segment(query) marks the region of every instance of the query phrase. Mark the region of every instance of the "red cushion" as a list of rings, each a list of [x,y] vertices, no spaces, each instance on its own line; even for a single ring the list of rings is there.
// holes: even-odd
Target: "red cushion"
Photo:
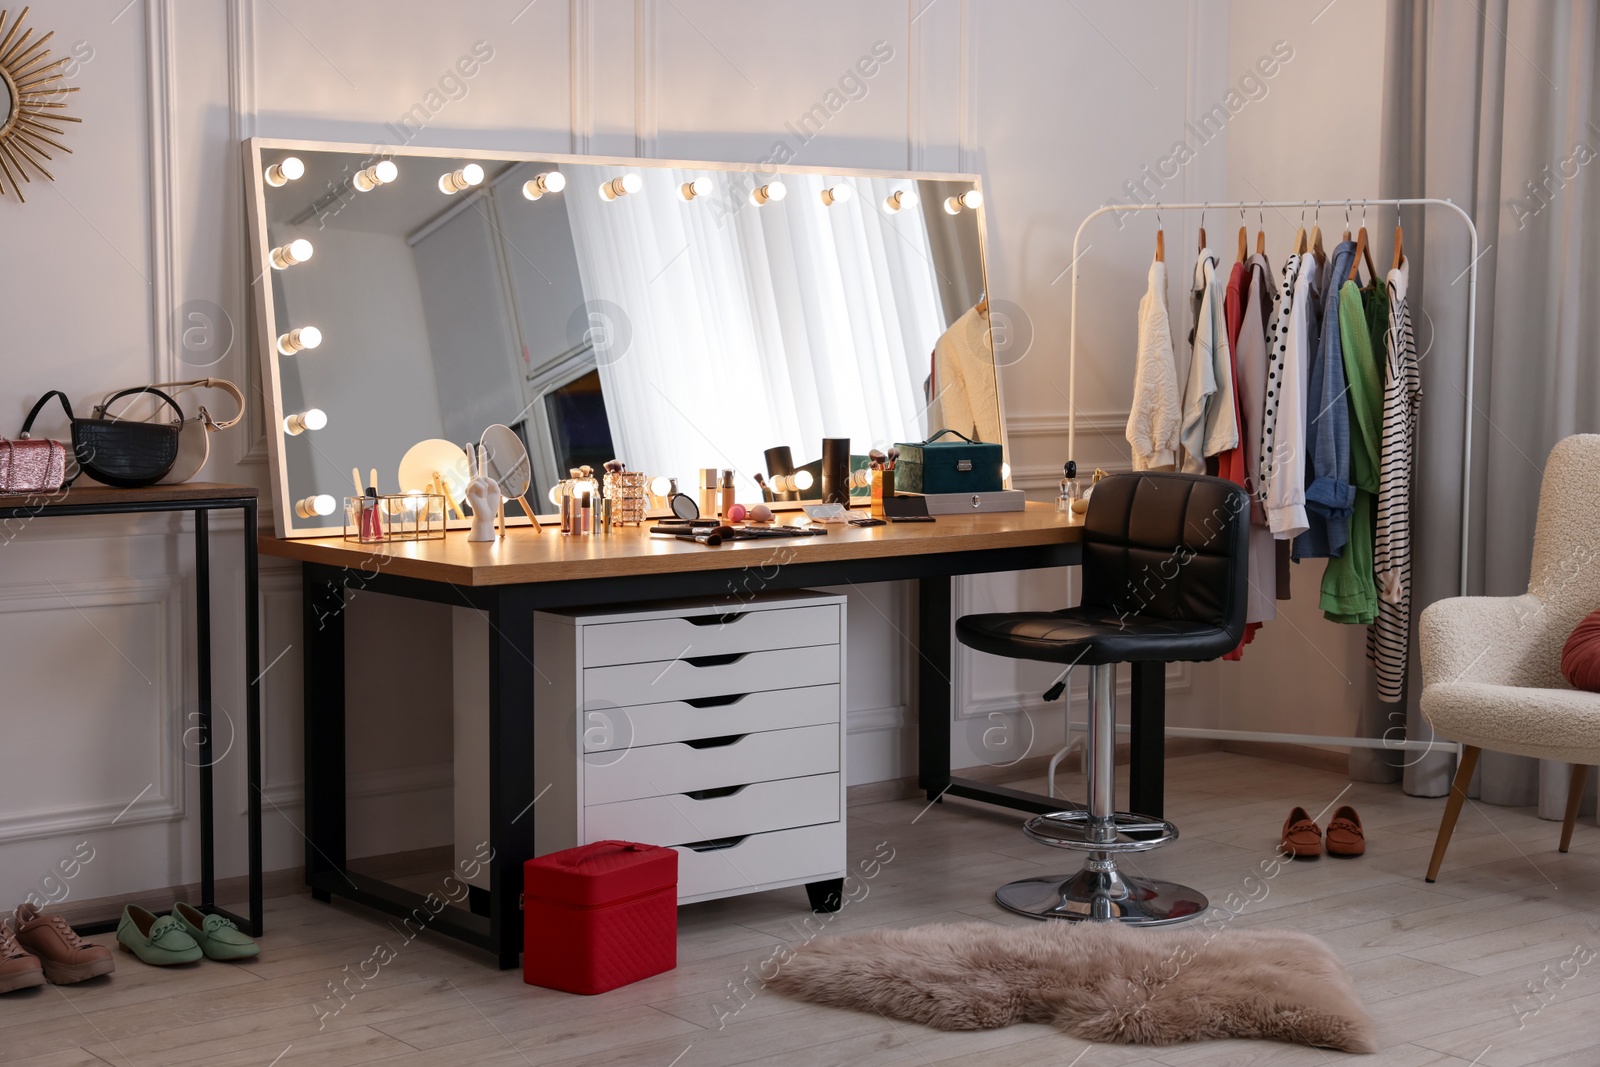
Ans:
[[[1577,689],[1600,693],[1600,611],[1595,611],[1581,621],[1568,638],[1563,649],[1561,664],[1563,676]]]

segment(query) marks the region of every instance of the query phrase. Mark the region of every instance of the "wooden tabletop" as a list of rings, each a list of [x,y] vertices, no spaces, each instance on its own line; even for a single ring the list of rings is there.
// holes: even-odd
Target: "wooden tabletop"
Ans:
[[[101,506],[127,503],[136,504],[177,503],[228,498],[257,497],[259,493],[257,486],[221,483],[191,482],[175,485],[160,485],[131,489],[116,488],[85,481],[50,493],[16,494],[0,494],[0,508],[22,507],[47,509],[58,506]]]
[[[1073,525],[1050,504],[1029,503],[1022,512],[940,516],[933,523],[898,523],[862,528],[830,523],[827,535],[731,542],[714,548],[648,534],[647,526],[615,528],[610,535],[564,536],[555,528],[510,527],[507,536],[495,542],[467,542],[465,531],[452,531],[442,540],[364,545],[337,537],[302,539],[260,538],[259,547],[263,555],[349,568],[381,567],[387,574],[468,586],[485,586],[768,566],[777,563],[826,562],[1072,543],[1081,539],[1082,525]]]

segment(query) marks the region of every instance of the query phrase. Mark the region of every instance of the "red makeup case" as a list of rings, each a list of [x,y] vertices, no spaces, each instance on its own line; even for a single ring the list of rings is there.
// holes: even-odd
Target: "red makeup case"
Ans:
[[[581,994],[598,994],[676,967],[678,855],[674,849],[609,839],[527,860],[524,871],[524,979],[529,984]]]

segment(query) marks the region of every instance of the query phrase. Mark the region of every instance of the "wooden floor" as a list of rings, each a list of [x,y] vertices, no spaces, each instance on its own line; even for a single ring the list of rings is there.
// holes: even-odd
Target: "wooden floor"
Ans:
[[[1365,818],[1370,850],[1360,859],[1325,858],[1288,865],[1231,922],[1309,931],[1325,939],[1344,960],[1380,1029],[1384,1052],[1369,1059],[1263,1042],[1217,1042],[1161,1048],[1087,1045],[1040,1025],[952,1035],[863,1013],[811,1007],[759,990],[743,1007],[727,992],[781,944],[810,936],[802,889],[762,894],[682,908],[678,970],[598,997],[571,996],[526,986],[518,973],[492,970],[484,957],[427,934],[408,944],[386,920],[351,905],[319,905],[300,895],[272,899],[259,960],[157,970],[119,952],[117,974],[80,985],[0,996],[0,1063],[17,1067],[204,1065],[209,1067],[380,1064],[388,1067],[595,1064],[647,1067],[766,1065],[1164,1065],[1186,1067],[1351,1063],[1499,1067],[1526,1064],[1600,1066],[1600,834],[1586,818],[1567,856],[1556,853],[1559,827],[1521,809],[1468,806],[1437,885],[1421,879],[1443,802],[1403,797],[1396,787],[1354,785],[1343,796]],[[852,861],[894,852],[854,902],[822,926],[825,933],[949,921],[1030,922],[999,911],[989,897],[1004,880],[1069,870],[1071,859],[1023,839],[1015,815],[960,802],[895,801],[854,806],[849,814]],[[1221,902],[1268,856],[1290,805],[1319,812],[1350,784],[1337,775],[1232,754],[1208,753],[1168,761],[1169,816],[1181,825],[1181,841],[1136,859],[1144,873],[1189,883]],[[357,993],[340,1008],[328,985],[346,979]],[[385,967],[368,962],[381,941],[397,954]]]

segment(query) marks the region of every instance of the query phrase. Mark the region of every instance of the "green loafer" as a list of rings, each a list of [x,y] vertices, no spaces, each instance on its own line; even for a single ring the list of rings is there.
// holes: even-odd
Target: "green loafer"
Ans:
[[[195,962],[202,958],[203,953],[195,939],[185,932],[179,920],[169,916],[158,917],[149,911],[138,906],[128,905],[125,909],[116,934],[119,947],[137,956],[142,961],[153,966],[165,966]]]
[[[172,914],[180,923],[184,932],[197,942],[204,955],[214,961],[236,960],[256,956],[260,951],[259,945],[237,928],[236,924],[220,915],[207,915],[184,903],[175,903]]]

